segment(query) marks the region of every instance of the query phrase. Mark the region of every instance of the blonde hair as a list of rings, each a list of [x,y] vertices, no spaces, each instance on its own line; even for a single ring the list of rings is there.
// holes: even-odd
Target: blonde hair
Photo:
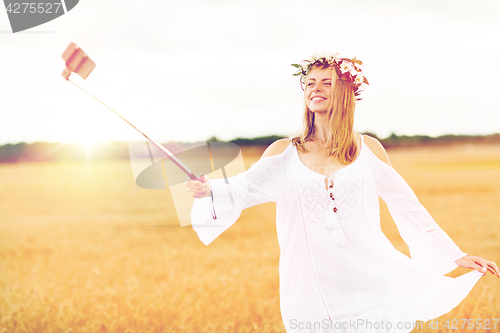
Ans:
[[[335,70],[332,70],[332,82],[335,82],[332,91],[331,101],[332,100],[331,106],[327,112],[327,141],[325,145],[328,155],[337,158],[342,164],[348,164],[353,161],[358,149],[356,145],[353,126],[354,122],[354,113],[356,100],[352,83],[341,80],[339,80]],[[312,140],[315,128],[314,126],[315,114],[309,109],[304,100],[305,110],[303,121],[304,127],[302,133],[298,136],[292,138],[292,143],[299,149],[304,152],[308,151],[305,146],[305,143]]]

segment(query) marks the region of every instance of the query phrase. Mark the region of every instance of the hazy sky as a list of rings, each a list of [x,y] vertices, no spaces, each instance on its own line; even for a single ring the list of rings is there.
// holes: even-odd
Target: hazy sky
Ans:
[[[139,139],[134,129],[62,77],[64,65],[61,55],[71,41],[75,42],[98,64],[86,81],[75,75],[70,77],[156,140],[198,141],[214,136],[226,140],[238,137],[251,137],[275,134],[296,135],[302,126],[303,101],[302,92],[291,65],[318,51],[334,51],[349,57],[355,56],[364,62],[364,73],[371,84],[356,109],[355,129],[360,132],[368,131],[384,137],[393,132],[400,134],[486,134],[500,132],[500,102],[497,94],[500,83],[500,49],[497,42],[500,31],[500,0],[340,1],[228,1],[81,0],[74,9],[56,20],[20,33],[12,34],[5,10],[0,9],[0,144],[39,141],[82,142]]]

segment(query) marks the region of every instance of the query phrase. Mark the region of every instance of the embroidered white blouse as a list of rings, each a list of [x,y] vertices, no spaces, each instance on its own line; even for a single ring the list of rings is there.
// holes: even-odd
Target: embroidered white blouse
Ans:
[[[218,219],[213,219],[211,213],[212,198],[195,199],[191,212],[193,228],[202,242],[208,245],[237,220],[243,209],[265,202],[276,202],[276,218],[280,257],[279,265],[281,314],[287,332],[409,332],[414,328],[397,328],[417,320],[426,321],[436,318],[450,311],[462,301],[484,273],[472,271],[457,278],[442,276],[459,266],[453,261],[468,255],[460,250],[420,203],[406,181],[391,167],[376,157],[365,144],[362,136],[360,153],[355,161],[328,177],[312,171],[301,162],[295,146],[291,143],[282,154],[262,158],[246,171],[228,179],[228,184],[222,179],[212,179],[213,205]],[[383,233],[380,226],[379,195],[385,201],[402,237],[409,247],[411,258],[396,250]],[[325,187],[325,177],[333,187]]]

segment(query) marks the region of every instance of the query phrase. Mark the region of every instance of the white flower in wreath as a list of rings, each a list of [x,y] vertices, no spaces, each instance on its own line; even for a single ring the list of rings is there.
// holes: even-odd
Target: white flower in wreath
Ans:
[[[340,66],[341,73],[343,74],[347,72],[348,72],[352,73],[353,67],[351,63],[347,61],[343,61],[341,65]]]
[[[364,78],[360,72],[355,78],[354,83],[355,85],[359,85],[363,83],[364,82]]]

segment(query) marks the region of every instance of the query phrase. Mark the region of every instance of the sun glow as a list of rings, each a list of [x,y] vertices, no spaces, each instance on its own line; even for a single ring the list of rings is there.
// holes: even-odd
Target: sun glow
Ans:
[[[70,138],[65,142],[70,143],[77,144],[83,148],[84,148],[87,159],[91,156],[92,149],[100,143],[101,143],[106,140],[100,140],[97,138],[90,135],[80,136],[76,135],[79,133],[74,133],[76,134]]]
[[[99,114],[95,115],[93,111],[89,111],[84,117],[80,116],[78,118],[68,117],[66,114],[58,120],[57,132],[54,136],[58,139],[57,141],[64,143],[74,143],[84,145],[88,150],[94,145],[100,142],[109,141],[113,136],[115,128],[100,121]],[[112,119],[116,121],[110,125],[114,125],[116,123],[119,129],[119,125],[118,120]]]

